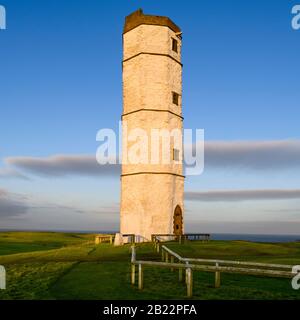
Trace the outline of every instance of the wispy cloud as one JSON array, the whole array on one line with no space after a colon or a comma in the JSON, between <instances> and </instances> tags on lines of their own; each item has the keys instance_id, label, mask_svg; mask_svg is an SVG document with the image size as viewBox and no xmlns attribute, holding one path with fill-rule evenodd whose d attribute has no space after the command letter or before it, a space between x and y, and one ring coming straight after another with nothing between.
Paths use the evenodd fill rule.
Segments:
<instances>
[{"instance_id":1,"label":"wispy cloud","mask_svg":"<svg viewBox=\"0 0 300 320\"><path fill-rule=\"evenodd\" d=\"M4 189L0 189L0 219L9 218L7 219L18 217L24 214L28 213L37 212L42 216L44 212L47 215L51 215L51 213L61 213L63 217L67 213L83 215L96 215L94 216L103 215L114 216L119 214L119 203L114 203L103 205L99 204L96 208L86 208L82 207L63 204L52 202L40 201L29 195L23 195L14 193Z\"/></svg>"},{"instance_id":2,"label":"wispy cloud","mask_svg":"<svg viewBox=\"0 0 300 320\"><path fill-rule=\"evenodd\" d=\"M300 199L300 189L291 189L287 190L283 189L271 190L261 190L216 190L193 192L191 191L185 192L185 199L192 201L201 201L205 202L214 201L229 201L233 202L244 201L253 200L251 201L260 200L275 200L296 199Z\"/></svg>"},{"instance_id":3,"label":"wispy cloud","mask_svg":"<svg viewBox=\"0 0 300 320\"><path fill-rule=\"evenodd\" d=\"M53 203L38 203L38 204L33 201L33 202L29 204L28 208L37 210L36 209L44 211L45 210L50 211L63 212L71 212L79 214L83 214L108 215L112 215L119 214L119 205L115 204L97 207L97 209L83 208L72 206Z\"/></svg>"},{"instance_id":4,"label":"wispy cloud","mask_svg":"<svg viewBox=\"0 0 300 320\"><path fill-rule=\"evenodd\" d=\"M276 141L205 141L205 168L215 168L224 169L228 168L246 170L271 170L294 169L300 169L300 140L280 140Z\"/></svg>"},{"instance_id":5,"label":"wispy cloud","mask_svg":"<svg viewBox=\"0 0 300 320\"><path fill-rule=\"evenodd\" d=\"M22 215L23 214L27 213L27 212L29 208L25 197L12 193L9 192L3 189L0 189L0 217L2 218L6 217L10 218Z\"/></svg>"},{"instance_id":6,"label":"wispy cloud","mask_svg":"<svg viewBox=\"0 0 300 320\"><path fill-rule=\"evenodd\" d=\"M109 206L100 206L97 210L93 211L93 213L98 214L102 214L107 215L105 214L112 215L119 215L120 213L120 208L119 204L113 204Z\"/></svg>"},{"instance_id":7,"label":"wispy cloud","mask_svg":"<svg viewBox=\"0 0 300 320\"><path fill-rule=\"evenodd\" d=\"M25 180L30 180L27 176L23 174L12 168L6 167L8 168L0 168L0 179L3 178L8 179L15 178Z\"/></svg>"},{"instance_id":8,"label":"wispy cloud","mask_svg":"<svg viewBox=\"0 0 300 320\"><path fill-rule=\"evenodd\" d=\"M42 176L55 177L70 176L74 175L83 176L112 176L120 174L120 166L111 164L101 165L97 162L95 156L87 155L55 155L48 157L41 158L31 157L10 157L5 159L6 164L17 167L19 170L23 170L26 172Z\"/></svg>"},{"instance_id":9,"label":"wispy cloud","mask_svg":"<svg viewBox=\"0 0 300 320\"><path fill-rule=\"evenodd\" d=\"M209 141L205 142L205 168L222 169L257 170L255 171L271 170L300 169L300 140L284 140L282 141L236 141L232 142L228 141ZM99 165L94 155L54 155L47 157L26 157L22 156L5 158L4 161L7 165L7 168L0 169L0 177L13 177L27 179L26 174L30 173L35 175L51 177L78 176L118 176L120 173L120 165L106 164L108 165ZM190 148L186 145L186 149Z\"/></svg>"}]
</instances>

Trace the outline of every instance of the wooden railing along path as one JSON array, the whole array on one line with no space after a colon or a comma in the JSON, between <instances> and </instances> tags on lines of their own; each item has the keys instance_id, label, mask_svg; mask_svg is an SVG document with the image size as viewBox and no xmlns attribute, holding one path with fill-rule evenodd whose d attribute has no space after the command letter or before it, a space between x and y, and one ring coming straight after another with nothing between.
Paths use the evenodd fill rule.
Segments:
<instances>
[{"instance_id":1,"label":"wooden railing along path","mask_svg":"<svg viewBox=\"0 0 300 320\"><path fill-rule=\"evenodd\" d=\"M170 268L171 270L178 269L179 273L179 281L183 281L183 271L185 271L185 281L187 288L187 297L192 297L193 293L193 271L214 272L215 274L215 287L218 288L221 284L221 273L231 273L262 276L291 278L296 275L292 271L292 265L270 264L241 261L218 260L214 259L207 259L185 258L182 257L164 245L161 245L157 242L155 242L155 247L158 253L161 252L162 262L154 261L150 261L136 260L136 247L132 245L131 268L131 282L134 286L136 279L136 267L138 267L138 286L139 290L143 290L144 267L147 266L165 268Z\"/></svg>"},{"instance_id":2,"label":"wooden railing along path","mask_svg":"<svg viewBox=\"0 0 300 320\"><path fill-rule=\"evenodd\" d=\"M176 241L180 243L184 243L186 241L201 241L205 242L210 240L210 234L202 233L191 233L187 234L180 235L168 234L153 234L151 238L151 241L155 243L156 242L172 241Z\"/></svg>"},{"instance_id":3,"label":"wooden railing along path","mask_svg":"<svg viewBox=\"0 0 300 320\"><path fill-rule=\"evenodd\" d=\"M100 235L96 235L95 238L95 244L97 245L101 243L108 242L112 245L115 239L115 235L113 234L102 234ZM135 234L124 234L122 235L123 239L126 238L127 242L125 243L133 243L133 245L136 241L136 237Z\"/></svg>"},{"instance_id":4,"label":"wooden railing along path","mask_svg":"<svg viewBox=\"0 0 300 320\"><path fill-rule=\"evenodd\" d=\"M114 244L113 243L115 237L114 235L106 234L108 235L102 234L104 235L97 235L95 238L95 243L96 245L104 242L109 242L110 244Z\"/></svg>"}]
</instances>

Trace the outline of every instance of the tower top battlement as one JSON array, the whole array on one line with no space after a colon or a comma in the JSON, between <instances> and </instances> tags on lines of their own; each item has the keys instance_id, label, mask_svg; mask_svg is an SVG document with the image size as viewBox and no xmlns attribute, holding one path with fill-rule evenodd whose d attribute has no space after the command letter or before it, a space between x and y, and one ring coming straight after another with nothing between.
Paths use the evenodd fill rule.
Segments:
<instances>
[{"instance_id":1,"label":"tower top battlement","mask_svg":"<svg viewBox=\"0 0 300 320\"><path fill-rule=\"evenodd\" d=\"M126 17L125 19L125 23L123 33L125 33L143 24L150 25L166 26L170 28L172 30L177 33L181 32L181 30L170 18L162 16L148 15L144 14L142 9L139 9Z\"/></svg>"}]
</instances>

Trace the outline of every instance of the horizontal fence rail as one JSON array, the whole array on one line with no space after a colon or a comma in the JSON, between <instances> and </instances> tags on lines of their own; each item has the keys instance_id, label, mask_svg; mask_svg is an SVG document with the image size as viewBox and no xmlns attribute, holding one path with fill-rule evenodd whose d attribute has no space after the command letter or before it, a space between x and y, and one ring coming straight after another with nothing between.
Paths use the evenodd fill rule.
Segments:
<instances>
[{"instance_id":1,"label":"horizontal fence rail","mask_svg":"<svg viewBox=\"0 0 300 320\"><path fill-rule=\"evenodd\" d=\"M231 265L252 266L269 268L282 269L292 269L293 265L272 264L255 262L239 261L230 260L210 259L189 258L184 258L179 255L164 245L162 247L163 251L164 250L175 257L180 261L185 262L191 262L208 263L212 263L221 265L222 264Z\"/></svg>"},{"instance_id":2,"label":"horizontal fence rail","mask_svg":"<svg viewBox=\"0 0 300 320\"><path fill-rule=\"evenodd\" d=\"M271 277L292 278L296 275L292 271L292 266L288 265L275 264L271 264L251 262L209 259L184 258L170 249L166 246L155 242L155 247L158 253L161 251L162 262L154 261L150 261L136 260L136 247L132 245L131 268L131 282L134 286L136 275L136 267L138 267L138 287L141 291L143 289L144 269L145 266L164 268L169 268L172 272L176 268L179 272L179 281L183 281L183 271L185 271L185 281L187 288L187 296L192 298L193 290L193 271L211 272L215 273L215 287L218 288L221 284L221 273L230 273L248 275ZM176 258L178 262L174 262ZM212 263L215 265L208 265ZM278 270L280 269L286 269L284 270Z\"/></svg>"},{"instance_id":3,"label":"horizontal fence rail","mask_svg":"<svg viewBox=\"0 0 300 320\"><path fill-rule=\"evenodd\" d=\"M160 242L173 241L177 241L180 243L187 241L209 241L210 239L210 234L200 233L192 233L188 234L179 235L169 234L153 234L151 238L152 238L152 242Z\"/></svg>"},{"instance_id":4,"label":"horizontal fence rail","mask_svg":"<svg viewBox=\"0 0 300 320\"><path fill-rule=\"evenodd\" d=\"M174 268L176 269L183 268L185 269L190 268L194 270L198 270L210 272L217 272L215 271L230 273L240 273L252 275L264 275L272 277L274 276L281 277L286 277L288 278L296 276L294 273L287 271L280 271L278 270L274 271L272 270L258 269L243 268L231 267L213 266L203 265L187 264L177 263L165 262L147 261L138 260L133 263L140 265L144 265L161 267L170 268L170 269Z\"/></svg>"},{"instance_id":5,"label":"horizontal fence rail","mask_svg":"<svg viewBox=\"0 0 300 320\"><path fill-rule=\"evenodd\" d=\"M106 242L110 242L108 243L112 244L115 238L115 236L113 235L96 235L95 239L95 243L96 245L99 244Z\"/></svg>"},{"instance_id":6,"label":"horizontal fence rail","mask_svg":"<svg viewBox=\"0 0 300 320\"><path fill-rule=\"evenodd\" d=\"M207 263L215 263L231 265L251 266L262 267L268 268L283 269L290 269L294 266L289 265L275 264L259 263L255 262L239 261L222 260L212 259L207 259L189 258L182 258L182 261L192 262Z\"/></svg>"},{"instance_id":7,"label":"horizontal fence rail","mask_svg":"<svg viewBox=\"0 0 300 320\"><path fill-rule=\"evenodd\" d=\"M103 243L108 242L111 244L113 244L115 240L115 234L101 234L95 236L95 245ZM134 244L137 242L139 242L137 238L139 238L134 234L123 234L121 235L124 243L127 243Z\"/></svg>"},{"instance_id":8,"label":"horizontal fence rail","mask_svg":"<svg viewBox=\"0 0 300 320\"><path fill-rule=\"evenodd\" d=\"M122 234L123 239L126 239L127 240L126 243L132 243L132 244L136 243L136 235L134 234Z\"/></svg>"}]
</instances>

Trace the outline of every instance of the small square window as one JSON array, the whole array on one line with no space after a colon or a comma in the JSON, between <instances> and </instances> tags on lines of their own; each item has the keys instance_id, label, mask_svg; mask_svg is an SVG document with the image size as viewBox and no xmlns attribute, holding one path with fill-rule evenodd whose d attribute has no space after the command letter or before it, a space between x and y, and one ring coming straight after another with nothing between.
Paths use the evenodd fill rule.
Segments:
<instances>
[{"instance_id":1,"label":"small square window","mask_svg":"<svg viewBox=\"0 0 300 320\"><path fill-rule=\"evenodd\" d=\"M173 104L179 105L179 94L175 92L172 93L172 98Z\"/></svg>"},{"instance_id":2,"label":"small square window","mask_svg":"<svg viewBox=\"0 0 300 320\"><path fill-rule=\"evenodd\" d=\"M179 150L174 148L173 151L173 160L175 161L179 161L180 155L180 151Z\"/></svg>"},{"instance_id":3,"label":"small square window","mask_svg":"<svg viewBox=\"0 0 300 320\"><path fill-rule=\"evenodd\" d=\"M178 41L176 39L172 38L172 50L177 53L178 51Z\"/></svg>"}]
</instances>

